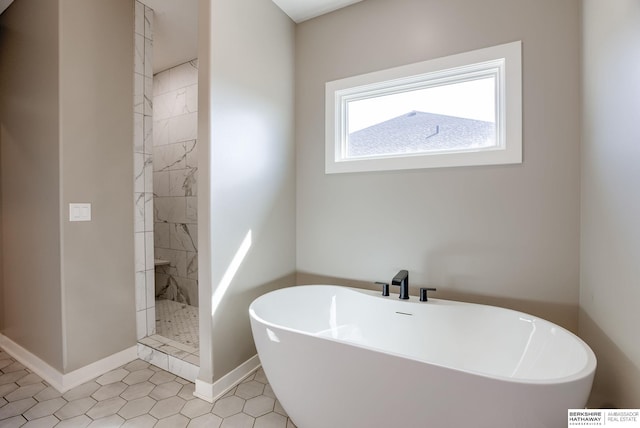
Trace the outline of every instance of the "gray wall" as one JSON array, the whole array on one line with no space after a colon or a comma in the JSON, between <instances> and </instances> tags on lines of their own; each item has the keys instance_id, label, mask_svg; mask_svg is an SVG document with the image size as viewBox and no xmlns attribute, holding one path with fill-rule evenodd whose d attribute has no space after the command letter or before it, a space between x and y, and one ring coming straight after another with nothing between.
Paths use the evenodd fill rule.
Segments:
<instances>
[{"instance_id":1,"label":"gray wall","mask_svg":"<svg viewBox=\"0 0 640 428\"><path fill-rule=\"evenodd\" d=\"M58 33L58 2L47 0L22 0L16 2L0 16L0 119L2 207L3 287L4 303L1 310L4 320L2 333L45 361L58 370L63 370L60 245L61 233L59 142Z\"/></svg>"},{"instance_id":2,"label":"gray wall","mask_svg":"<svg viewBox=\"0 0 640 428\"><path fill-rule=\"evenodd\" d=\"M64 307L63 319L66 336L66 356L65 373L135 345L135 302L133 236L133 81L133 2L129 0L61 0L60 79L61 170L62 236L62 276ZM91 202L93 211L91 223L68 222L68 206L69 202Z\"/></svg>"},{"instance_id":3,"label":"gray wall","mask_svg":"<svg viewBox=\"0 0 640 428\"><path fill-rule=\"evenodd\" d=\"M295 167L293 131L294 25L273 2L261 0L221 0L210 3L201 2L201 33L205 37L199 41L200 80L199 85L199 237L200 297L201 313L212 313L210 318L201 317L201 335L210 336L201 340L201 380L210 382L212 377L218 379L254 355L255 349L249 325L248 306L254 298L272 289L292 285L295 279ZM251 243L246 253L239 251L250 233ZM235 274L229 269L236 257L241 262ZM225 273L231 281L225 283Z\"/></svg>"},{"instance_id":4,"label":"gray wall","mask_svg":"<svg viewBox=\"0 0 640 428\"><path fill-rule=\"evenodd\" d=\"M609 405L621 408L636 408L640 402L640 348L637 329L640 324L640 289L639 285L640 271L640 199L637 194L640 181L640 131L638 127L640 107L640 26L640 3L635 0L622 0L604 3L596 0L584 0L583 5L583 113L581 242L580 333L592 347L598 357L598 368L590 405L598 407Z\"/></svg>"},{"instance_id":5,"label":"gray wall","mask_svg":"<svg viewBox=\"0 0 640 428\"><path fill-rule=\"evenodd\" d=\"M414 294L418 286L438 286L437 296L496 303L537 313L576 331L579 287L579 120L580 27L579 0L495 0L479 2L464 0L369 0L298 25L296 37L297 248L298 282L314 282L327 277L339 282L389 280L400 269L409 269ZM324 175L324 85L326 81L518 40L523 40L523 165L451 168L407 171Z\"/></svg>"},{"instance_id":6,"label":"gray wall","mask_svg":"<svg viewBox=\"0 0 640 428\"><path fill-rule=\"evenodd\" d=\"M135 345L133 249L133 174L132 151L133 84L131 74L133 67L133 3L129 0L104 2L99 0L22 0L12 5L1 17L3 27L1 55L2 185L4 277L3 282L5 323L3 333L59 371L65 373ZM68 223L69 202L91 202L93 210L91 223Z\"/></svg>"}]
</instances>

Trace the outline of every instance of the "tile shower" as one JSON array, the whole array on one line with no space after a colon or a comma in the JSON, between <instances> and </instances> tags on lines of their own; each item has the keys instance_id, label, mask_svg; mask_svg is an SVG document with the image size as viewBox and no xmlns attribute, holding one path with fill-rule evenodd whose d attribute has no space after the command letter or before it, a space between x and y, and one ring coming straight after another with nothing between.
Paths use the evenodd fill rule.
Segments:
<instances>
[{"instance_id":1,"label":"tile shower","mask_svg":"<svg viewBox=\"0 0 640 428\"><path fill-rule=\"evenodd\" d=\"M133 145L134 157L134 212L135 274L137 337L139 339L155 333L154 260L153 243L154 239L153 220L153 186L152 163L152 87L153 77L151 57L152 53L152 39L153 11L138 1L135 1L134 66L134 139Z\"/></svg>"},{"instance_id":2,"label":"tile shower","mask_svg":"<svg viewBox=\"0 0 640 428\"><path fill-rule=\"evenodd\" d=\"M170 261L169 265L159 266L156 270L156 297L198 306L197 278L197 183L196 137L197 133L197 61L192 61L154 75L153 159L154 248L155 258Z\"/></svg>"},{"instance_id":3,"label":"tile shower","mask_svg":"<svg viewBox=\"0 0 640 428\"><path fill-rule=\"evenodd\" d=\"M180 376L193 381L198 371L197 217L197 175L196 152L197 120L197 59L154 75L152 70L153 30L153 10L136 0L135 4L134 111L134 197L135 275L138 352L140 358Z\"/></svg>"},{"instance_id":4,"label":"tile shower","mask_svg":"<svg viewBox=\"0 0 640 428\"><path fill-rule=\"evenodd\" d=\"M153 92L153 194L154 216L154 249L156 261L155 278L156 311L157 317L156 332L160 335L194 347L198 346L197 317L198 296L197 271L197 147L196 143L197 129L197 59L154 75Z\"/></svg>"}]
</instances>

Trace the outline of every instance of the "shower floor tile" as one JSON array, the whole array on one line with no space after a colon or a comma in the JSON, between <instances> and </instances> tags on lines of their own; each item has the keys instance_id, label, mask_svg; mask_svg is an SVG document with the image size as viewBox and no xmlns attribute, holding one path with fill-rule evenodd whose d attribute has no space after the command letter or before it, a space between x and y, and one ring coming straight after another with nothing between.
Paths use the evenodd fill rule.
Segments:
<instances>
[{"instance_id":1,"label":"shower floor tile","mask_svg":"<svg viewBox=\"0 0 640 428\"><path fill-rule=\"evenodd\" d=\"M170 300L156 300L156 336L160 336L191 348L199 349L199 322L198 307L196 307ZM190 351L177 345L178 348L188 352Z\"/></svg>"}]
</instances>

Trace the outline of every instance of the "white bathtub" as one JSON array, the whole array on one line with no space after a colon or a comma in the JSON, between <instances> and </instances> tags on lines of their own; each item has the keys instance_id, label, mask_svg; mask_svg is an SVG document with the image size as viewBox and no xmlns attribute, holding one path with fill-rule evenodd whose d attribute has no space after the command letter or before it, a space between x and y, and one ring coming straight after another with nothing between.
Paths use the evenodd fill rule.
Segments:
<instances>
[{"instance_id":1,"label":"white bathtub","mask_svg":"<svg viewBox=\"0 0 640 428\"><path fill-rule=\"evenodd\" d=\"M496 307L435 299L420 303L415 297L401 302L395 294L385 298L374 292L335 286L317 285L287 288L271 292L256 299L250 306L251 325L260 360L272 388L286 411L299 428L483 428L567 427L567 409L584 407L590 392L597 360L590 348L576 336L555 324L526 314Z\"/></svg>"}]
</instances>

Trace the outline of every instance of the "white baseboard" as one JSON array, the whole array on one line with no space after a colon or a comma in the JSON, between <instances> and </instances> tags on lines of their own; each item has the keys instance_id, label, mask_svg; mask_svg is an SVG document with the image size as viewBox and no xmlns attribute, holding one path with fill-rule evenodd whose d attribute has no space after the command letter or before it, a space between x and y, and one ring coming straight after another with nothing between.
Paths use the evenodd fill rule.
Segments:
<instances>
[{"instance_id":1,"label":"white baseboard","mask_svg":"<svg viewBox=\"0 0 640 428\"><path fill-rule=\"evenodd\" d=\"M193 395L208 402L213 403L214 399L214 395L213 393L214 387L213 383L206 382L196 378L195 383L195 387Z\"/></svg>"},{"instance_id":2,"label":"white baseboard","mask_svg":"<svg viewBox=\"0 0 640 428\"><path fill-rule=\"evenodd\" d=\"M195 389L194 394L195 396L211 403L220 398L230 390L241 382L261 365L257 354L218 380L213 383L206 382L196 378L195 385Z\"/></svg>"},{"instance_id":3,"label":"white baseboard","mask_svg":"<svg viewBox=\"0 0 640 428\"><path fill-rule=\"evenodd\" d=\"M78 369L65 374L60 372L41 359L13 341L0 333L0 346L14 358L57 390L63 393L73 388L91 380L138 358L136 345Z\"/></svg>"}]
</instances>

